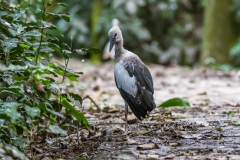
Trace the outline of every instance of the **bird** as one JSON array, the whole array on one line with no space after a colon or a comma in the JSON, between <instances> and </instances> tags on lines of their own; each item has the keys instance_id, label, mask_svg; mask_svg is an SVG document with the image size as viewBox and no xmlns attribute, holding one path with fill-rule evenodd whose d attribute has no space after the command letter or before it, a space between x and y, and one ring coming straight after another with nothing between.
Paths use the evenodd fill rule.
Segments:
<instances>
[{"instance_id":1,"label":"bird","mask_svg":"<svg viewBox=\"0 0 240 160\"><path fill-rule=\"evenodd\" d=\"M114 51L114 47L111 52L110 50L109 52L109 47L110 43L108 42L104 48L103 57L102 56L103 60L111 59L112 61L114 58L114 53L115 55ZM119 22L119 20L115 18L113 19L112 20L112 27L117 26L118 26Z\"/></svg>"},{"instance_id":2,"label":"bird","mask_svg":"<svg viewBox=\"0 0 240 160\"><path fill-rule=\"evenodd\" d=\"M124 49L123 44L123 38L121 30L118 26L114 26L109 30L108 35L110 43L109 50L110 51L114 48L115 52L114 59L115 59L114 76L116 85L119 90L120 94L125 102L125 133L128 129L127 119L128 111L128 105L138 120L141 120L147 116L152 110L156 108L156 105L154 99L154 89L152 75L147 67L137 55L130 51Z\"/></svg>"}]
</instances>

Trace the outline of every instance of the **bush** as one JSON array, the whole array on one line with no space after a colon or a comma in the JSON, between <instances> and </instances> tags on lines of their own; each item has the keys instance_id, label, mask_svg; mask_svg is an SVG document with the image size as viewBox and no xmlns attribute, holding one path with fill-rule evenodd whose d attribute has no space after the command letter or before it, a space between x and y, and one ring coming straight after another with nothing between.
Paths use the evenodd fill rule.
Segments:
<instances>
[{"instance_id":1,"label":"bush","mask_svg":"<svg viewBox=\"0 0 240 160\"><path fill-rule=\"evenodd\" d=\"M68 14L46 12L52 5L51 1L39 3L35 2L34 7L29 7L28 1L11 1L11 3L0 2L1 15L0 20L0 82L0 145L7 150L13 150L17 149L23 153L25 147L31 148L34 143L34 134L49 132L61 136L66 136L68 132L66 128L75 126L70 126L69 121L76 123L80 123L83 127L89 128L89 124L83 113L79 109L82 103L82 98L77 94L64 92L64 89L74 87L68 83L65 83L65 78L72 82L77 81L81 72L75 72L67 67L70 58L75 50L72 47L72 41L69 45L64 43L53 35L57 33L61 35L61 31L53 24L49 21L55 17L60 17L67 22L71 20ZM65 60L65 66L51 60L52 52L60 54ZM78 49L77 52L100 52L96 49ZM8 152L1 151L0 156L4 157ZM68 7L62 3L57 3L62 7ZM13 157L21 155L9 155ZM19 159L25 159L23 155Z\"/></svg>"}]
</instances>

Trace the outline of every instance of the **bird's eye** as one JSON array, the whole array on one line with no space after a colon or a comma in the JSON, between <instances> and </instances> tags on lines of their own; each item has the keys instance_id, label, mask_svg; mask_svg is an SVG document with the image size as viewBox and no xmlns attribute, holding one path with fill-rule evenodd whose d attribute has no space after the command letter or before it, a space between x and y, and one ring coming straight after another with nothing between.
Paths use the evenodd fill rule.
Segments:
<instances>
[{"instance_id":1,"label":"bird's eye","mask_svg":"<svg viewBox=\"0 0 240 160\"><path fill-rule=\"evenodd\" d=\"M117 33L115 33L114 36L115 38L117 35Z\"/></svg>"}]
</instances>

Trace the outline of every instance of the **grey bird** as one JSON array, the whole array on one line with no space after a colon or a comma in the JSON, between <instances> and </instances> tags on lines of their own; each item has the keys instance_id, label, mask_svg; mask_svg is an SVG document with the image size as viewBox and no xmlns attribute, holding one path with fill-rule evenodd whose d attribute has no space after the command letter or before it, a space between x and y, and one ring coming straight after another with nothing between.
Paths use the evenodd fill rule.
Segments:
<instances>
[{"instance_id":1,"label":"grey bird","mask_svg":"<svg viewBox=\"0 0 240 160\"><path fill-rule=\"evenodd\" d=\"M150 72L146 66L139 57L135 54L123 48L123 39L121 31L118 26L114 26L109 30L108 34L110 41L110 46L109 51L111 51L114 45L115 49L115 56L114 56L116 64L114 70L115 81L116 85L119 90L122 97L125 101L125 131L126 133L128 128L127 123L128 105L132 111L137 118L137 119L141 120L146 117L147 114L153 110L156 106L153 95L154 94L154 90L152 77Z\"/></svg>"},{"instance_id":2,"label":"grey bird","mask_svg":"<svg viewBox=\"0 0 240 160\"><path fill-rule=\"evenodd\" d=\"M110 42L108 42L104 48L103 59L104 60L106 60L110 58L112 61L114 58L115 53L114 50L115 50L113 46L113 48L110 52L109 50ZM113 19L112 22L112 27L120 25L119 24L119 20L117 19Z\"/></svg>"}]
</instances>

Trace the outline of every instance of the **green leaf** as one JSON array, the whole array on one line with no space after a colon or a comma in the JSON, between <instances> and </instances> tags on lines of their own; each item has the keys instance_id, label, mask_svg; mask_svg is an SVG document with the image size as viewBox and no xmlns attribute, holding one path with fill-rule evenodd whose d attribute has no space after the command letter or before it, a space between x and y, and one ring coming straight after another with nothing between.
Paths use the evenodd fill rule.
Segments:
<instances>
[{"instance_id":1,"label":"green leaf","mask_svg":"<svg viewBox=\"0 0 240 160\"><path fill-rule=\"evenodd\" d=\"M183 100L184 99L178 98L173 98L171 99L170 99L164 102L157 107L160 107L165 108L174 107L178 106L186 108L190 108L190 104L188 102Z\"/></svg>"},{"instance_id":2,"label":"green leaf","mask_svg":"<svg viewBox=\"0 0 240 160\"><path fill-rule=\"evenodd\" d=\"M18 135L22 135L24 131L23 127L21 126L24 124L15 123L14 126L16 129L16 131Z\"/></svg>"},{"instance_id":3,"label":"green leaf","mask_svg":"<svg viewBox=\"0 0 240 160\"><path fill-rule=\"evenodd\" d=\"M29 31L23 34L24 37L31 37L36 36L37 37L41 36L41 33L40 32L36 30L31 30L33 31Z\"/></svg>"},{"instance_id":4,"label":"green leaf","mask_svg":"<svg viewBox=\"0 0 240 160\"><path fill-rule=\"evenodd\" d=\"M70 22L70 15L64 14L59 14L60 17L67 22Z\"/></svg>"},{"instance_id":5,"label":"green leaf","mask_svg":"<svg viewBox=\"0 0 240 160\"><path fill-rule=\"evenodd\" d=\"M62 53L68 56L69 57L70 56L72 52L68 50L62 50Z\"/></svg>"},{"instance_id":6,"label":"green leaf","mask_svg":"<svg viewBox=\"0 0 240 160\"><path fill-rule=\"evenodd\" d=\"M68 102L66 98L62 98L62 104L70 114L74 116L78 121L87 127L89 127L89 124L86 118L83 113L82 113L78 110L76 110L72 104L71 102L70 104L69 100Z\"/></svg>"},{"instance_id":7,"label":"green leaf","mask_svg":"<svg viewBox=\"0 0 240 160\"><path fill-rule=\"evenodd\" d=\"M21 147L19 148L24 149L27 145L28 140L24 138L20 138L16 137L12 139L12 143L16 146Z\"/></svg>"},{"instance_id":8,"label":"green leaf","mask_svg":"<svg viewBox=\"0 0 240 160\"><path fill-rule=\"evenodd\" d=\"M19 44L20 47L28 49L30 48L30 46L26 44L20 43L22 44Z\"/></svg>"},{"instance_id":9,"label":"green leaf","mask_svg":"<svg viewBox=\"0 0 240 160\"><path fill-rule=\"evenodd\" d=\"M227 115L230 116L228 115L233 115L237 112L233 111L228 111Z\"/></svg>"},{"instance_id":10,"label":"green leaf","mask_svg":"<svg viewBox=\"0 0 240 160\"><path fill-rule=\"evenodd\" d=\"M28 8L27 8L23 10L21 10L18 14L17 12L14 16L13 22L14 21L23 16Z\"/></svg>"},{"instance_id":11,"label":"green leaf","mask_svg":"<svg viewBox=\"0 0 240 160\"><path fill-rule=\"evenodd\" d=\"M6 121L4 120L9 121L11 120L11 117L8 116L4 113L0 113L0 123L1 121L0 125L2 122L2 124Z\"/></svg>"},{"instance_id":12,"label":"green leaf","mask_svg":"<svg viewBox=\"0 0 240 160\"><path fill-rule=\"evenodd\" d=\"M68 5L64 3L58 3L58 5L60 5L64 7L68 7Z\"/></svg>"},{"instance_id":13,"label":"green leaf","mask_svg":"<svg viewBox=\"0 0 240 160\"><path fill-rule=\"evenodd\" d=\"M10 137L9 136L3 128L3 126L1 126L0 131L0 135L1 141L7 143L5 142L10 143ZM6 126L6 128L7 128L7 127ZM0 145L1 145L1 144L0 143Z\"/></svg>"},{"instance_id":14,"label":"green leaf","mask_svg":"<svg viewBox=\"0 0 240 160\"><path fill-rule=\"evenodd\" d=\"M47 6L51 6L52 4L52 0L50 0L47 2Z\"/></svg>"},{"instance_id":15,"label":"green leaf","mask_svg":"<svg viewBox=\"0 0 240 160\"><path fill-rule=\"evenodd\" d=\"M100 54L101 52L101 50L96 48L82 48L81 50L84 52L92 54ZM78 52L79 52L79 51L78 50Z\"/></svg>"},{"instance_id":16,"label":"green leaf","mask_svg":"<svg viewBox=\"0 0 240 160\"><path fill-rule=\"evenodd\" d=\"M80 54L78 55L84 55L88 53L84 51L81 49L76 49L75 48L74 53Z\"/></svg>"},{"instance_id":17,"label":"green leaf","mask_svg":"<svg viewBox=\"0 0 240 160\"><path fill-rule=\"evenodd\" d=\"M21 107L21 104L17 103L8 102L8 104L6 101L4 104L3 102L4 112L5 114L10 117L12 121L16 121L21 115L17 110L20 105Z\"/></svg>"},{"instance_id":18,"label":"green leaf","mask_svg":"<svg viewBox=\"0 0 240 160\"><path fill-rule=\"evenodd\" d=\"M62 76L64 75L64 72L62 70L58 69L54 69L54 72Z\"/></svg>"},{"instance_id":19,"label":"green leaf","mask_svg":"<svg viewBox=\"0 0 240 160\"><path fill-rule=\"evenodd\" d=\"M69 93L70 96L75 100L80 101L78 102L82 103L82 97L80 95L72 93Z\"/></svg>"},{"instance_id":20,"label":"green leaf","mask_svg":"<svg viewBox=\"0 0 240 160\"><path fill-rule=\"evenodd\" d=\"M49 118L50 120L50 124L53 125L57 124L57 121L51 114Z\"/></svg>"},{"instance_id":21,"label":"green leaf","mask_svg":"<svg viewBox=\"0 0 240 160\"><path fill-rule=\"evenodd\" d=\"M67 136L67 132L58 126L56 125L53 125L49 126L49 127L47 131L52 133L61 135L62 136Z\"/></svg>"},{"instance_id":22,"label":"green leaf","mask_svg":"<svg viewBox=\"0 0 240 160\"><path fill-rule=\"evenodd\" d=\"M35 13L39 13L43 11L39 8L38 7L35 11Z\"/></svg>"},{"instance_id":23,"label":"green leaf","mask_svg":"<svg viewBox=\"0 0 240 160\"><path fill-rule=\"evenodd\" d=\"M240 126L240 121L237 121L235 124L235 125Z\"/></svg>"},{"instance_id":24,"label":"green leaf","mask_svg":"<svg viewBox=\"0 0 240 160\"><path fill-rule=\"evenodd\" d=\"M54 115L58 116L62 118L64 118L64 115L58 112L56 112L48 108L46 108L48 112Z\"/></svg>"},{"instance_id":25,"label":"green leaf","mask_svg":"<svg viewBox=\"0 0 240 160\"><path fill-rule=\"evenodd\" d=\"M76 74L83 74L83 72L73 72Z\"/></svg>"},{"instance_id":26,"label":"green leaf","mask_svg":"<svg viewBox=\"0 0 240 160\"><path fill-rule=\"evenodd\" d=\"M77 157L77 158L72 159L74 160L87 160L85 158L81 157Z\"/></svg>"},{"instance_id":27,"label":"green leaf","mask_svg":"<svg viewBox=\"0 0 240 160\"><path fill-rule=\"evenodd\" d=\"M40 102L37 107L44 113L47 113L48 112L44 103L45 102Z\"/></svg>"},{"instance_id":28,"label":"green leaf","mask_svg":"<svg viewBox=\"0 0 240 160\"><path fill-rule=\"evenodd\" d=\"M2 156L3 154L3 157L9 157L9 154L13 157L9 159L11 159L14 157L15 159L28 160L28 156L27 158L24 153L20 151L15 147L11 145L4 145L0 144L0 149L1 147L0 155ZM4 159L8 159L9 158L6 158Z\"/></svg>"},{"instance_id":29,"label":"green leaf","mask_svg":"<svg viewBox=\"0 0 240 160\"><path fill-rule=\"evenodd\" d=\"M17 45L19 42L19 40L15 38L11 38L13 39L8 39L4 40L4 46L9 49L11 49L15 47L17 47Z\"/></svg>"},{"instance_id":30,"label":"green leaf","mask_svg":"<svg viewBox=\"0 0 240 160\"><path fill-rule=\"evenodd\" d=\"M14 13L14 10L15 8L9 6L9 3L6 4L5 2L1 1L0 2L0 7L1 9L9 12Z\"/></svg>"},{"instance_id":31,"label":"green leaf","mask_svg":"<svg viewBox=\"0 0 240 160\"><path fill-rule=\"evenodd\" d=\"M74 81L78 82L78 79L76 79L80 76L73 74L75 73L67 73L66 75L68 79L72 80L70 81Z\"/></svg>"},{"instance_id":32,"label":"green leaf","mask_svg":"<svg viewBox=\"0 0 240 160\"><path fill-rule=\"evenodd\" d=\"M40 116L40 109L36 107L33 107L25 106L26 113L33 118L36 116Z\"/></svg>"},{"instance_id":33,"label":"green leaf","mask_svg":"<svg viewBox=\"0 0 240 160\"><path fill-rule=\"evenodd\" d=\"M76 77L78 76L69 75L71 76L67 76L69 80L73 81L78 82L78 79Z\"/></svg>"},{"instance_id":34,"label":"green leaf","mask_svg":"<svg viewBox=\"0 0 240 160\"><path fill-rule=\"evenodd\" d=\"M51 23L44 21L42 21L42 23L44 26L44 28L53 29L57 29L57 27Z\"/></svg>"},{"instance_id":35,"label":"green leaf","mask_svg":"<svg viewBox=\"0 0 240 160\"><path fill-rule=\"evenodd\" d=\"M56 16L61 17L64 21L69 22L70 22L70 16L66 14L61 13L57 13L47 12L44 14L47 16L51 16L49 17L54 16Z\"/></svg>"},{"instance_id":36,"label":"green leaf","mask_svg":"<svg viewBox=\"0 0 240 160\"><path fill-rule=\"evenodd\" d=\"M63 96L67 98L73 105L79 108L81 108L82 104L82 100L81 96L78 95L73 93L66 93L68 94L63 94Z\"/></svg>"}]
</instances>

